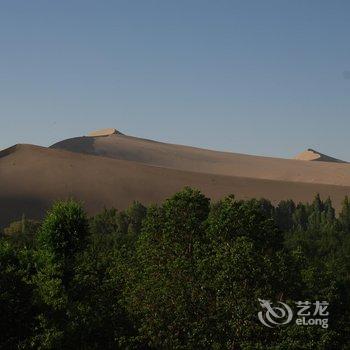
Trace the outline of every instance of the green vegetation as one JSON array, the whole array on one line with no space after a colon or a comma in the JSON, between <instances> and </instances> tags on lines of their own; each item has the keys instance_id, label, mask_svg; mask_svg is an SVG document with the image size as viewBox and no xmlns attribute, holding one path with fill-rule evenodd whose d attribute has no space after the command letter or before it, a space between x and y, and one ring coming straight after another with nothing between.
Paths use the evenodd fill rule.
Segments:
<instances>
[{"instance_id":1,"label":"green vegetation","mask_svg":"<svg viewBox=\"0 0 350 350\"><path fill-rule=\"evenodd\" d=\"M145 207L136 201L124 212L109 208L92 218L88 218L81 205L73 201L56 203L41 224L24 218L4 229L0 242L0 349L281 349L350 349L350 200L345 198L341 212L337 216L329 199L323 201L318 195L311 205L284 201L275 206L265 199L242 201L230 196L212 204L200 191L186 188L158 206ZM329 301L329 327L311 326L298 326L294 322L269 329L259 321L258 314L261 309L258 298L295 305L297 301Z\"/></svg>"}]
</instances>

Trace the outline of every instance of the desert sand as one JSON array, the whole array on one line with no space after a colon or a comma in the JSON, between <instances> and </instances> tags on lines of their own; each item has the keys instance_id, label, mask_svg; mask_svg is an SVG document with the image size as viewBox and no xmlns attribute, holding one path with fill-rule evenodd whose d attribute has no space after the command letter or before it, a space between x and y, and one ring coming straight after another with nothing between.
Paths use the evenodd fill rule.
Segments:
<instances>
[{"instance_id":1,"label":"desert sand","mask_svg":"<svg viewBox=\"0 0 350 350\"><path fill-rule=\"evenodd\" d=\"M135 200L147 204L160 202L185 186L190 186L198 188L215 201L229 194L235 194L237 198L265 197L276 203L281 200L290 198L296 201L311 201L318 192L325 198L330 196L338 210L345 195L350 194L350 165L333 163L300 161L248 156L203 150L189 147L170 145L112 134L101 138L87 137L79 144L76 139L68 142L78 147L74 153L64 149L48 148L30 145L17 145L0 152L0 225L3 226L19 218L24 213L31 218L40 218L55 200L73 198L83 202L90 215L108 207L125 208ZM112 143L115 157L106 156L99 148L100 155L78 153L79 147L85 151L88 146L95 152L96 140L107 140L105 151L109 150Z\"/></svg>"},{"instance_id":2,"label":"desert sand","mask_svg":"<svg viewBox=\"0 0 350 350\"><path fill-rule=\"evenodd\" d=\"M131 161L154 166L201 173L262 179L299 182L346 186L350 186L350 164L321 161L314 162L246 155L235 153L221 152L185 146L170 144L128 136L121 134L112 134L105 137L79 137L62 141L50 147L65 150L74 152L101 156L121 160Z\"/></svg>"},{"instance_id":3,"label":"desert sand","mask_svg":"<svg viewBox=\"0 0 350 350\"><path fill-rule=\"evenodd\" d=\"M89 136L94 137L100 137L109 136L115 134L122 134L119 131L114 128L106 128L108 129L103 129L91 132L90 134L89 132Z\"/></svg>"},{"instance_id":4,"label":"desert sand","mask_svg":"<svg viewBox=\"0 0 350 350\"><path fill-rule=\"evenodd\" d=\"M317 151L312 149L307 149L307 150L297 155L294 159L298 160L311 161L319 161L328 162L343 163L347 163L347 162L328 156Z\"/></svg>"}]
</instances>

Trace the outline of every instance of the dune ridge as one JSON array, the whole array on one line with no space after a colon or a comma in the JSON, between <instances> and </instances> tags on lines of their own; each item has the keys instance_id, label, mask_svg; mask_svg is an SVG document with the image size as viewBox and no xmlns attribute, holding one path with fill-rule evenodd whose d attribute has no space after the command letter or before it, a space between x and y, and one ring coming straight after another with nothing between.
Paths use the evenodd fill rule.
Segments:
<instances>
[{"instance_id":1,"label":"dune ridge","mask_svg":"<svg viewBox=\"0 0 350 350\"><path fill-rule=\"evenodd\" d=\"M119 134L123 135L119 131L114 128L108 128L106 129L102 129L94 131L89 133L88 136L94 137L98 137L109 136L115 134Z\"/></svg>"}]
</instances>

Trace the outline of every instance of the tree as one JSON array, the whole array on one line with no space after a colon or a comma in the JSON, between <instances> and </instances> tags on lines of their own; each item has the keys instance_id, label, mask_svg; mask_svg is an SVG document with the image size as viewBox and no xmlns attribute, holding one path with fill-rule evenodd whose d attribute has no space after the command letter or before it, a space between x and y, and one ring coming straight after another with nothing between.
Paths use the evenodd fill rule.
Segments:
<instances>
[{"instance_id":1,"label":"tree","mask_svg":"<svg viewBox=\"0 0 350 350\"><path fill-rule=\"evenodd\" d=\"M38 297L37 301L41 308L42 312L39 318L40 322L40 330L33 341L36 346L43 349L70 348L70 341L67 337L71 326L70 319L70 306L73 302L72 297L72 283L74 279L74 267L76 263L76 255L86 246L86 239L88 232L88 221L85 213L81 205L73 201L57 202L48 213L38 234L38 240L39 246L37 255L38 265L38 272L34 279L37 291Z\"/></svg>"},{"instance_id":2,"label":"tree","mask_svg":"<svg viewBox=\"0 0 350 350\"><path fill-rule=\"evenodd\" d=\"M0 331L0 349L10 349L8 350L29 346L29 340L33 334L36 324L35 320L37 311L33 302L33 289L28 279L25 268L21 262L20 253L6 241L0 240Z\"/></svg>"},{"instance_id":3,"label":"tree","mask_svg":"<svg viewBox=\"0 0 350 350\"><path fill-rule=\"evenodd\" d=\"M127 231L130 236L137 237L141 234L142 223L146 216L147 210L142 204L136 201L125 211L128 221L128 227Z\"/></svg>"},{"instance_id":4,"label":"tree","mask_svg":"<svg viewBox=\"0 0 350 350\"><path fill-rule=\"evenodd\" d=\"M350 201L348 196L346 196L342 204L342 208L340 213L339 214L339 219L341 225L345 233L350 233Z\"/></svg>"},{"instance_id":5,"label":"tree","mask_svg":"<svg viewBox=\"0 0 350 350\"><path fill-rule=\"evenodd\" d=\"M38 235L38 240L40 245L40 249L44 251L50 255L54 262L58 263L65 267L69 268L70 261L78 251L84 247L85 239L88 233L88 222L86 214L81 205L73 201L66 202L57 202L48 213L44 221L41 229Z\"/></svg>"},{"instance_id":6,"label":"tree","mask_svg":"<svg viewBox=\"0 0 350 350\"><path fill-rule=\"evenodd\" d=\"M293 227L293 215L296 209L296 207L295 203L291 200L285 200L280 202L279 203L275 210L275 217L276 223L280 230L284 231L285 232L291 230Z\"/></svg>"},{"instance_id":7,"label":"tree","mask_svg":"<svg viewBox=\"0 0 350 350\"><path fill-rule=\"evenodd\" d=\"M282 242L282 237L272 217L272 212L264 210L256 201L237 201L232 195L220 201L209 216L207 229L209 242L206 248L206 258L201 261L201 283L205 288L208 308L206 313L209 320L206 328L211 330L209 337L217 348L221 349L250 348L265 348L274 340L278 339L278 332L264 328L258 321L256 316L259 310L258 299L285 300L294 296L297 283L297 270L291 273L290 268L295 266L294 260L283 251Z\"/></svg>"},{"instance_id":8,"label":"tree","mask_svg":"<svg viewBox=\"0 0 350 350\"><path fill-rule=\"evenodd\" d=\"M104 210L100 213L94 216L90 221L90 232L94 234L99 234L103 235L112 234L116 234L119 232L118 217L118 213L116 209L112 208L113 209L108 209L104 208Z\"/></svg>"},{"instance_id":9,"label":"tree","mask_svg":"<svg viewBox=\"0 0 350 350\"><path fill-rule=\"evenodd\" d=\"M8 227L4 228L4 236L7 240L13 244L18 247L33 247L35 243L35 236L39 229L41 224L39 221L27 219L24 214L21 220L19 221L12 222Z\"/></svg>"},{"instance_id":10,"label":"tree","mask_svg":"<svg viewBox=\"0 0 350 350\"><path fill-rule=\"evenodd\" d=\"M130 313L137 319L142 338L155 348L192 349L205 348L206 340L202 337L200 321L203 317L201 310L200 289L196 272L196 256L204 235L204 223L209 213L209 200L197 190L186 188L166 201L162 206L149 208L142 233L137 243L135 260L129 271L129 279L125 292L126 305Z\"/></svg>"},{"instance_id":11,"label":"tree","mask_svg":"<svg viewBox=\"0 0 350 350\"><path fill-rule=\"evenodd\" d=\"M136 331L122 304L122 291L124 286L125 266L118 238L112 234L94 234L89 236L87 248L78 254L75 266L74 275L71 291L72 300L70 304L70 319L69 340L71 348L106 349L125 349L138 344L134 339Z\"/></svg>"},{"instance_id":12,"label":"tree","mask_svg":"<svg viewBox=\"0 0 350 350\"><path fill-rule=\"evenodd\" d=\"M127 234L131 240L131 238L136 238L140 235L141 231L142 222L146 215L147 209L139 202L136 201L131 205L124 211L119 212L115 209L105 209L100 213L94 216L90 221L90 229L91 233L96 234L113 234L122 238L126 238Z\"/></svg>"},{"instance_id":13,"label":"tree","mask_svg":"<svg viewBox=\"0 0 350 350\"><path fill-rule=\"evenodd\" d=\"M308 204L299 203L296 207L296 208L293 214L293 218L294 226L299 229L304 230L308 227L308 222L310 207Z\"/></svg>"},{"instance_id":14,"label":"tree","mask_svg":"<svg viewBox=\"0 0 350 350\"><path fill-rule=\"evenodd\" d=\"M272 248L277 249L281 248L283 237L281 233L278 229L271 213L265 211L261 206L259 201L250 200L250 201L237 201L234 196L228 196L217 204L210 213L209 218L209 233L213 240L218 241L234 240L239 237L246 237L252 240L259 248L269 250Z\"/></svg>"},{"instance_id":15,"label":"tree","mask_svg":"<svg viewBox=\"0 0 350 350\"><path fill-rule=\"evenodd\" d=\"M146 208L136 202L124 211L105 210L88 221L82 206L73 201L57 203L48 213L32 245L18 244L8 237L0 238L0 348L77 349L252 349L282 350L287 349L348 349L350 344L350 237L348 229L349 201L346 197L338 220L330 199L323 201L318 195L312 204L295 204L291 201L282 201L276 208L267 200L237 200L233 195L213 204L198 190L186 188L159 205ZM329 301L329 329L298 326L292 322L288 325L271 329L262 325L256 316L261 309L258 298L286 302L291 306L296 301ZM23 218L21 222L10 226L8 234L27 232L29 219Z\"/></svg>"}]
</instances>

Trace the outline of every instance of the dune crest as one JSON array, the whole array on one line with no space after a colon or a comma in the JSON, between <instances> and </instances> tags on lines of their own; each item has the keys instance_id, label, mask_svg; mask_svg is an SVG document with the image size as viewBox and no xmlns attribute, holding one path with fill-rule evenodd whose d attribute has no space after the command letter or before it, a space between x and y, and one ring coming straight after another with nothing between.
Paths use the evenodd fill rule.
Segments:
<instances>
[{"instance_id":1,"label":"dune crest","mask_svg":"<svg viewBox=\"0 0 350 350\"><path fill-rule=\"evenodd\" d=\"M89 133L88 136L93 137L100 137L113 135L117 134L121 135L123 134L114 128L105 128L107 129L102 129L94 131Z\"/></svg>"},{"instance_id":2,"label":"dune crest","mask_svg":"<svg viewBox=\"0 0 350 350\"><path fill-rule=\"evenodd\" d=\"M297 156L293 158L297 160L310 161L317 161L330 162L343 163L347 163L347 162L328 156L310 148L305 151L297 155Z\"/></svg>"}]
</instances>

